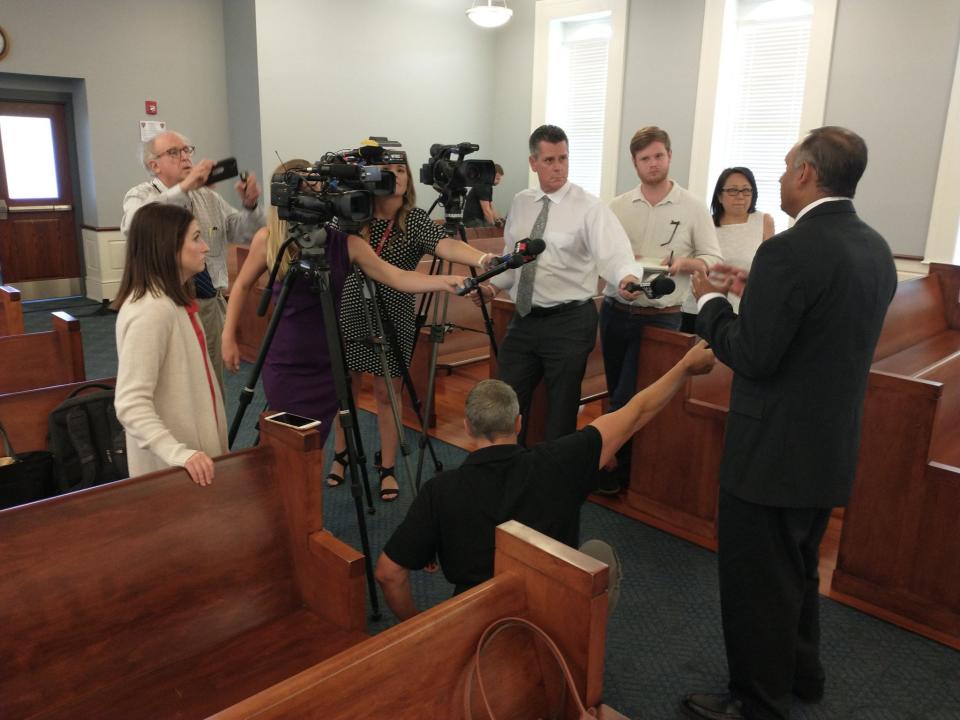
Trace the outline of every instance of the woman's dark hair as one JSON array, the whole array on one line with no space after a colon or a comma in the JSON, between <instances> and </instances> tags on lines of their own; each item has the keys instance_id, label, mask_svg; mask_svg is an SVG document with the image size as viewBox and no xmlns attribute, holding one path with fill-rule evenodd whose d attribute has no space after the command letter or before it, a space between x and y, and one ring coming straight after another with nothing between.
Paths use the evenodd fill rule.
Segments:
<instances>
[{"instance_id":1,"label":"woman's dark hair","mask_svg":"<svg viewBox=\"0 0 960 720\"><path fill-rule=\"evenodd\" d=\"M739 166L724 169L719 176L713 192L711 207L711 212L713 220L715 226L719 227L721 218L724 213L724 209L721 203L720 198L721 191L730 175L739 173L747 178L752 190L751 202L748 209L748 214L756 212L756 207L758 196L758 190L756 181L753 172L748 168Z\"/></svg>"},{"instance_id":2,"label":"woman's dark hair","mask_svg":"<svg viewBox=\"0 0 960 720\"><path fill-rule=\"evenodd\" d=\"M181 279L178 257L190 225L194 218L190 212L180 206L158 203L150 203L137 210L130 225L126 247L126 260L119 291L111 306L118 310L126 300L136 301L149 292L154 296L167 295L176 305L187 306L193 302L194 286L191 279L185 283Z\"/></svg>"}]
</instances>

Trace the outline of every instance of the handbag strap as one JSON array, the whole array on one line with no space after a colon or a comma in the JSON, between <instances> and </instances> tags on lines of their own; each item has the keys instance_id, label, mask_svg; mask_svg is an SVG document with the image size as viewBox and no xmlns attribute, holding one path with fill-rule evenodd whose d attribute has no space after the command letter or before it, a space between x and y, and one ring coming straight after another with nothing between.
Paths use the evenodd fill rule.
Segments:
<instances>
[{"instance_id":1,"label":"handbag strap","mask_svg":"<svg viewBox=\"0 0 960 720\"><path fill-rule=\"evenodd\" d=\"M496 635L509 628L516 627L523 628L539 636L554 657L562 672L566 688L570 690L580 719L595 718L594 714L587 710L580 698L569 667L561 651L552 638L540 627L527 619L516 617L507 617L495 621L485 629L478 642L473 658L473 666L467 676L464 695L465 717L471 719L471 709L473 674L477 675L477 684L482 702L490 720L496 720L488 699L481 670L481 659L483 651Z\"/></svg>"}]
</instances>

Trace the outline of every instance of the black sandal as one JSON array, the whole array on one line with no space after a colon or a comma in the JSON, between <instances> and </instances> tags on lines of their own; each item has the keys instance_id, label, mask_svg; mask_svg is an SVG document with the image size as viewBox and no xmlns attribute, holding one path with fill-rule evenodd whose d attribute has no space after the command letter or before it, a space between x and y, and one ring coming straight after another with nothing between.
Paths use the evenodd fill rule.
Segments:
<instances>
[{"instance_id":1,"label":"black sandal","mask_svg":"<svg viewBox=\"0 0 960 720\"><path fill-rule=\"evenodd\" d=\"M394 467L385 467L379 466L378 471L380 479L380 499L384 502L393 502L399 497L400 493L399 484L395 476ZM383 488L384 480L391 476L398 485L396 488Z\"/></svg>"},{"instance_id":2,"label":"black sandal","mask_svg":"<svg viewBox=\"0 0 960 720\"><path fill-rule=\"evenodd\" d=\"M335 473L331 470L326 479L326 483L328 487L336 487L344 483L344 476ZM339 463L344 469L344 473L345 475L349 457L347 449L340 452L335 452L333 462Z\"/></svg>"}]
</instances>

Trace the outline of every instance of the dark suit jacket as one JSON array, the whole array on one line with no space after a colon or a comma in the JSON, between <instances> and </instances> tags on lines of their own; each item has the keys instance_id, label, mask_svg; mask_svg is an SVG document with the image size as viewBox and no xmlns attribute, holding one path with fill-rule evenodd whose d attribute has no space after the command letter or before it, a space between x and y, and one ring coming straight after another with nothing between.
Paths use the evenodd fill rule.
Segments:
<instances>
[{"instance_id":1,"label":"dark suit jacket","mask_svg":"<svg viewBox=\"0 0 960 720\"><path fill-rule=\"evenodd\" d=\"M749 502L786 507L830 507L847 503L855 473L867 376L886 311L896 289L896 273L890 249L882 237L858 218L850 200L827 202L811 210L791 228L762 243L756 254L737 317L724 297L708 301L698 315L697 333L712 346L718 359L734 371L720 482L722 488Z\"/></svg>"}]
</instances>

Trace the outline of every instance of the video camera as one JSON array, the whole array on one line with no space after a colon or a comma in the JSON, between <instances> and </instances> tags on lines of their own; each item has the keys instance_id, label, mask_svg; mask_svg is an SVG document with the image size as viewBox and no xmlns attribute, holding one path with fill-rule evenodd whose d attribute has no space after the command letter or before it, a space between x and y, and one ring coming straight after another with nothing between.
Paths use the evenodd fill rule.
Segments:
<instances>
[{"instance_id":1,"label":"video camera","mask_svg":"<svg viewBox=\"0 0 960 720\"><path fill-rule=\"evenodd\" d=\"M338 217L340 227L346 232L357 232L373 215L372 196L377 195L391 195L395 189L395 177L393 173L378 166L389 162L389 149L381 147L363 147L327 153L310 167L290 170L271 177L271 204L277 207L280 219L296 223L319 225Z\"/></svg>"},{"instance_id":2,"label":"video camera","mask_svg":"<svg viewBox=\"0 0 960 720\"><path fill-rule=\"evenodd\" d=\"M463 142L456 145L433 144L430 149L430 159L420 168L420 182L430 186L444 197L455 195L465 195L468 188L481 184L493 184L495 177L495 163L490 160L464 160L467 155L480 149L477 144Z\"/></svg>"}]
</instances>

